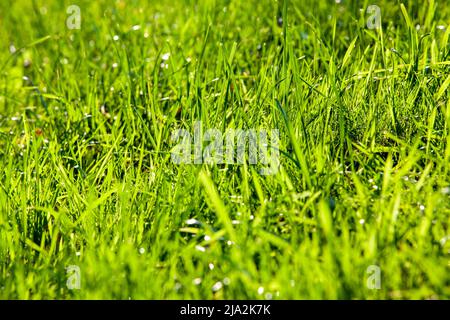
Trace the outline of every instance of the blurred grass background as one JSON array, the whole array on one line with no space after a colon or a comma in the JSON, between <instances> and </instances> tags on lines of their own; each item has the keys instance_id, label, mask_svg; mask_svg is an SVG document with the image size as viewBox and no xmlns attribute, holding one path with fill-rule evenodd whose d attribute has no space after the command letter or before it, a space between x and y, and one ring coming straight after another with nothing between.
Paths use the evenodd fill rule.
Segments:
<instances>
[{"instance_id":1,"label":"blurred grass background","mask_svg":"<svg viewBox=\"0 0 450 320\"><path fill-rule=\"evenodd\" d=\"M7 299L432 299L450 298L450 200L450 96L450 10L447 1L235 1L211 0L193 1L37 1L1 1L0 6L0 255L0 298ZM176 165L170 162L171 131L179 127L193 132L193 123L200 119L207 128L280 129L281 168L276 175L260 176L256 165ZM68 7L75 3L81 9L81 29L70 30L66 25ZM81 290L67 289L67 266L78 265L81 271ZM380 6L382 29L367 29L368 5ZM369 290L367 268L372 265L381 267L381 289Z\"/></svg>"}]
</instances>

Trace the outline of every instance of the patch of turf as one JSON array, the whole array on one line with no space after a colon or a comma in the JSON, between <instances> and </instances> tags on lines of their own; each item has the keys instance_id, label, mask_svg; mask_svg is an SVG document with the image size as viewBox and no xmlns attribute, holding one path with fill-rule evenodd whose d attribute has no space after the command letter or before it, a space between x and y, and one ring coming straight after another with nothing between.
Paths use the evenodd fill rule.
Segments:
<instances>
[{"instance_id":1,"label":"patch of turf","mask_svg":"<svg viewBox=\"0 0 450 320\"><path fill-rule=\"evenodd\" d=\"M0 298L7 299L245 299L345 299L450 298L450 75L450 8L445 0L376 1L381 11L381 29L367 28L369 1L237 1L233 0L171 1L77 1L9 0L0 2ZM181 128L193 133L195 121L201 121L206 128L280 130L280 169L275 175L259 175L257 165L175 165L171 160L171 131ZM69 29L67 8L74 3L81 9L81 29ZM66 271L70 265L80 269L80 289L70 290L66 283L73 276ZM371 270L380 271L379 289L369 287L377 273Z\"/></svg>"}]
</instances>

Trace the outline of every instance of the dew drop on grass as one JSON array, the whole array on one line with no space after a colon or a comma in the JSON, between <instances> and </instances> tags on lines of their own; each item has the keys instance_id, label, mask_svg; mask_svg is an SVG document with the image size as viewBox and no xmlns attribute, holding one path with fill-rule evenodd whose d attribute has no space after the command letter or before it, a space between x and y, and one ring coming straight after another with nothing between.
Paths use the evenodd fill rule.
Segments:
<instances>
[{"instance_id":1,"label":"dew drop on grass","mask_svg":"<svg viewBox=\"0 0 450 320\"><path fill-rule=\"evenodd\" d=\"M222 282L219 281L215 283L212 288L213 291L216 292L222 289L223 287L223 286Z\"/></svg>"},{"instance_id":2,"label":"dew drop on grass","mask_svg":"<svg viewBox=\"0 0 450 320\"><path fill-rule=\"evenodd\" d=\"M197 278L193 279L193 284L196 285L200 285L202 281L202 279L200 278Z\"/></svg>"},{"instance_id":3,"label":"dew drop on grass","mask_svg":"<svg viewBox=\"0 0 450 320\"><path fill-rule=\"evenodd\" d=\"M278 17L277 20L277 25L280 27L284 26L283 25L283 18L282 17Z\"/></svg>"},{"instance_id":4,"label":"dew drop on grass","mask_svg":"<svg viewBox=\"0 0 450 320\"><path fill-rule=\"evenodd\" d=\"M206 248L202 246L198 245L196 245L195 248L197 251L204 252L206 251Z\"/></svg>"},{"instance_id":5,"label":"dew drop on grass","mask_svg":"<svg viewBox=\"0 0 450 320\"><path fill-rule=\"evenodd\" d=\"M259 287L257 291L259 295L262 295L264 292L264 287Z\"/></svg>"},{"instance_id":6,"label":"dew drop on grass","mask_svg":"<svg viewBox=\"0 0 450 320\"><path fill-rule=\"evenodd\" d=\"M185 221L187 222L184 222L188 225L200 225L201 223L201 222L195 219L192 218Z\"/></svg>"},{"instance_id":7,"label":"dew drop on grass","mask_svg":"<svg viewBox=\"0 0 450 320\"><path fill-rule=\"evenodd\" d=\"M227 277L226 276L223 280L223 284L227 286L231 283L230 279Z\"/></svg>"},{"instance_id":8,"label":"dew drop on grass","mask_svg":"<svg viewBox=\"0 0 450 320\"><path fill-rule=\"evenodd\" d=\"M445 187L441 189L441 193L445 195L450 194L450 187Z\"/></svg>"},{"instance_id":9,"label":"dew drop on grass","mask_svg":"<svg viewBox=\"0 0 450 320\"><path fill-rule=\"evenodd\" d=\"M118 41L120 39L118 35L114 35L113 38L114 41Z\"/></svg>"},{"instance_id":10,"label":"dew drop on grass","mask_svg":"<svg viewBox=\"0 0 450 320\"><path fill-rule=\"evenodd\" d=\"M162 60L165 61L169 60L170 56L170 53L166 53L162 55Z\"/></svg>"},{"instance_id":11,"label":"dew drop on grass","mask_svg":"<svg viewBox=\"0 0 450 320\"><path fill-rule=\"evenodd\" d=\"M139 250L139 252L141 255L145 253L145 250L142 246Z\"/></svg>"},{"instance_id":12,"label":"dew drop on grass","mask_svg":"<svg viewBox=\"0 0 450 320\"><path fill-rule=\"evenodd\" d=\"M213 270L215 267L213 263L209 263L208 267L209 267L210 270Z\"/></svg>"}]
</instances>

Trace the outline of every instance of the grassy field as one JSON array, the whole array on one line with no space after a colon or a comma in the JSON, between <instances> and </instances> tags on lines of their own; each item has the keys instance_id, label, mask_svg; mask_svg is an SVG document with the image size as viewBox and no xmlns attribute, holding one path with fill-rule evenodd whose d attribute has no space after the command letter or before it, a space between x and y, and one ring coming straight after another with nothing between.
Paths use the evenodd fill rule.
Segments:
<instances>
[{"instance_id":1,"label":"grassy field","mask_svg":"<svg viewBox=\"0 0 450 320\"><path fill-rule=\"evenodd\" d=\"M360 1L277 0L127 1L2 0L0 10L0 299L446 299L450 298L450 8L448 0ZM206 128L279 130L280 165L276 173L262 176L259 164L175 164L171 159L173 130L184 129L192 133L197 120ZM369 5L380 7L381 27L373 28L374 17ZM77 21L70 4L79 6L81 21Z\"/></svg>"}]
</instances>

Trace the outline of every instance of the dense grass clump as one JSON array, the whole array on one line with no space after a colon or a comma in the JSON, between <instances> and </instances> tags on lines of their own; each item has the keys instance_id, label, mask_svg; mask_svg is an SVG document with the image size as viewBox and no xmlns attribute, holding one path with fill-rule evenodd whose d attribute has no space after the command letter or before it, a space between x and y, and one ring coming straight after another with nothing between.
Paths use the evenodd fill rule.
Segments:
<instances>
[{"instance_id":1,"label":"dense grass clump","mask_svg":"<svg viewBox=\"0 0 450 320\"><path fill-rule=\"evenodd\" d=\"M86 1L5 0L0 3L0 298L6 299L200 299L347 299L450 298L450 7L446 0L365 1L267 0ZM206 128L280 130L280 166L277 174L261 175L257 164L176 164L171 161L171 132L181 128L193 133L197 120ZM81 29L67 28L68 6L75 4L81 9ZM381 8L381 28L367 28L370 4ZM80 268L80 290L67 287L69 266Z\"/></svg>"}]
</instances>

